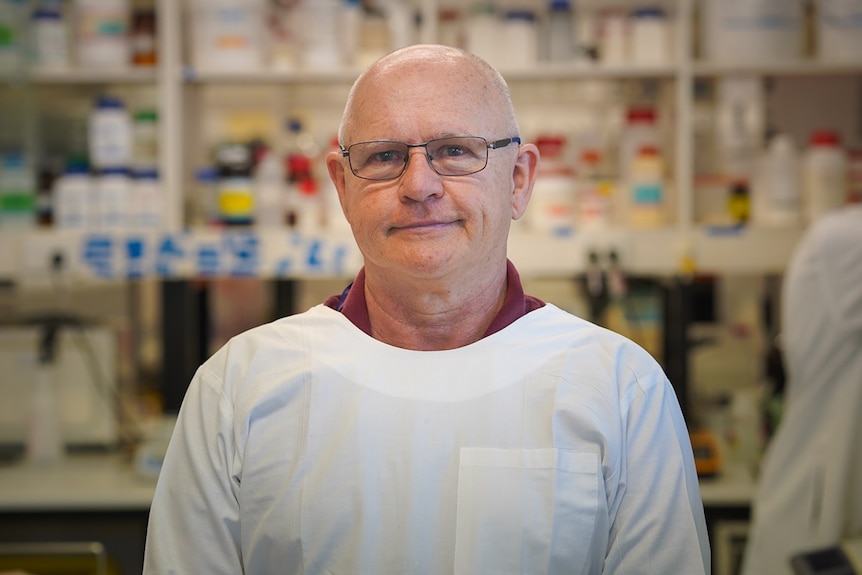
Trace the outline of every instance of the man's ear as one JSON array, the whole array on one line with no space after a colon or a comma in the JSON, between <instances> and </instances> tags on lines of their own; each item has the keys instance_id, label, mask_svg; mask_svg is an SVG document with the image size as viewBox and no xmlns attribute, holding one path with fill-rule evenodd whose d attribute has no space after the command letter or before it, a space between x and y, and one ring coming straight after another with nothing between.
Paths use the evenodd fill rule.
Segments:
<instances>
[{"instance_id":1,"label":"man's ear","mask_svg":"<svg viewBox=\"0 0 862 575\"><path fill-rule=\"evenodd\" d=\"M540 160L540 155L538 149L534 144L527 143L519 145L518 154L513 171L512 214L512 219L517 220L524 214L530 199L537 174Z\"/></svg>"},{"instance_id":2,"label":"man's ear","mask_svg":"<svg viewBox=\"0 0 862 575\"><path fill-rule=\"evenodd\" d=\"M342 153L338 150L332 150L326 156L326 164L329 175L335 187L343 212L345 208L345 201L346 173Z\"/></svg>"}]
</instances>

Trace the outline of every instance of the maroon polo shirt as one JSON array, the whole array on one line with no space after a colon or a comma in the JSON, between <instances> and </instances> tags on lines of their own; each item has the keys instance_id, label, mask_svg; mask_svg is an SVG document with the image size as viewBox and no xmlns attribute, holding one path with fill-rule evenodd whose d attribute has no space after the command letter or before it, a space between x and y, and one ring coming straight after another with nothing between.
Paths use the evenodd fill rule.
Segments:
<instances>
[{"instance_id":1,"label":"maroon polo shirt","mask_svg":"<svg viewBox=\"0 0 862 575\"><path fill-rule=\"evenodd\" d=\"M489 326L483 337L486 337L506 327L527 313L544 306L545 302L533 296L525 295L518 273L511 261L507 261L507 293L503 305ZM354 281L340 294L333 295L325 300L324 305L342 312L352 323L367 334L371 336L371 327L365 298L364 289L365 269L361 268Z\"/></svg>"}]
</instances>

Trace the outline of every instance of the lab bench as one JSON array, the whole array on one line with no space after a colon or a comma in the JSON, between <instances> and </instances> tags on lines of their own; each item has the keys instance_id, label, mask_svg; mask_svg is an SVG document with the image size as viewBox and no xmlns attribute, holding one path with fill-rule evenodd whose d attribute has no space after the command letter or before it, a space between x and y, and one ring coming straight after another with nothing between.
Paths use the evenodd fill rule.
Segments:
<instances>
[{"instance_id":1,"label":"lab bench","mask_svg":"<svg viewBox=\"0 0 862 575\"><path fill-rule=\"evenodd\" d=\"M124 574L141 573L148 516L155 485L153 478L139 475L126 459L116 454L68 455L56 466L46 467L20 462L0 466L0 543L49 541L53 542L100 541ZM701 481L701 491L712 541L714 558L719 564L731 562L739 550L733 548L733 542L725 539L729 525L745 527L754 490L753 480L749 474L734 472Z\"/></svg>"}]
</instances>

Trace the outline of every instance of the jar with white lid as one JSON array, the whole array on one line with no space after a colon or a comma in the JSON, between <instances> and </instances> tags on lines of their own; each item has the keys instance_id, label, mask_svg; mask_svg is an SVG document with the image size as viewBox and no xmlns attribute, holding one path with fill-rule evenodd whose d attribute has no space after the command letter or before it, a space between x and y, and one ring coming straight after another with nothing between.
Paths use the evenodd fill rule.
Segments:
<instances>
[{"instance_id":1,"label":"jar with white lid","mask_svg":"<svg viewBox=\"0 0 862 575\"><path fill-rule=\"evenodd\" d=\"M70 63L68 26L58 0L43 0L36 5L32 14L31 25L33 59L34 67L43 70L59 70L68 68Z\"/></svg>"},{"instance_id":2,"label":"jar with white lid","mask_svg":"<svg viewBox=\"0 0 862 575\"><path fill-rule=\"evenodd\" d=\"M766 64L780 62L794 61L802 56L804 23L804 13L803 0L703 0L701 8L702 51L706 60L726 64Z\"/></svg>"},{"instance_id":3,"label":"jar with white lid","mask_svg":"<svg viewBox=\"0 0 862 575\"><path fill-rule=\"evenodd\" d=\"M506 12L502 25L502 32L505 42L497 43L505 56L505 68L510 69L531 69L538 63L538 34L535 11L523 9L513 9Z\"/></svg>"},{"instance_id":4,"label":"jar with white lid","mask_svg":"<svg viewBox=\"0 0 862 575\"><path fill-rule=\"evenodd\" d=\"M629 60L633 65L652 66L662 66L671 64L671 43L672 35L670 23L667 15L661 7L643 7L632 10L629 16L629 31L630 35L629 54Z\"/></svg>"},{"instance_id":5,"label":"jar with white lid","mask_svg":"<svg viewBox=\"0 0 862 575\"><path fill-rule=\"evenodd\" d=\"M89 119L89 149L91 166L96 170L115 168L127 168L132 164L133 150L133 138L132 121L122 100L116 97L108 95L104 95L97 98Z\"/></svg>"},{"instance_id":6,"label":"jar with white lid","mask_svg":"<svg viewBox=\"0 0 862 575\"><path fill-rule=\"evenodd\" d=\"M501 53L501 41L502 23L495 4L491 2L475 2L471 7L467 22L466 50L482 58L492 65L497 66L506 64L504 57Z\"/></svg>"},{"instance_id":7,"label":"jar with white lid","mask_svg":"<svg viewBox=\"0 0 862 575\"><path fill-rule=\"evenodd\" d=\"M575 56L575 36L573 11L569 0L552 0L548 6L547 22L545 59L551 62L570 62Z\"/></svg>"},{"instance_id":8,"label":"jar with white lid","mask_svg":"<svg viewBox=\"0 0 862 575\"><path fill-rule=\"evenodd\" d=\"M838 134L831 130L817 130L812 133L802 162L805 217L808 221L812 221L824 213L839 208L847 203L847 187L848 165L846 154Z\"/></svg>"},{"instance_id":9,"label":"jar with white lid","mask_svg":"<svg viewBox=\"0 0 862 575\"><path fill-rule=\"evenodd\" d=\"M862 0L816 0L817 28L817 58L827 62L836 62L859 63L862 59Z\"/></svg>"},{"instance_id":10,"label":"jar with white lid","mask_svg":"<svg viewBox=\"0 0 862 575\"><path fill-rule=\"evenodd\" d=\"M75 35L74 41L77 48L77 63L80 67L92 69L111 68L125 68L131 66L131 38L130 34L131 6L129 0L75 0L74 9Z\"/></svg>"},{"instance_id":11,"label":"jar with white lid","mask_svg":"<svg viewBox=\"0 0 862 575\"><path fill-rule=\"evenodd\" d=\"M265 30L264 0L189 0L192 48L192 63L195 69L206 71L260 70L263 66L265 58L264 44Z\"/></svg>"}]
</instances>

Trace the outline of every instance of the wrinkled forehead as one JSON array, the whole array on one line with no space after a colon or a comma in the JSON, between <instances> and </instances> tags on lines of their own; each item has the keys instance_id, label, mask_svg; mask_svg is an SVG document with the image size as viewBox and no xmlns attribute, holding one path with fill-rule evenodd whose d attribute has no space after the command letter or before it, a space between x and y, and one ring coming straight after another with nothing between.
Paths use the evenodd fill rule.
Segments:
<instances>
[{"instance_id":1,"label":"wrinkled forehead","mask_svg":"<svg viewBox=\"0 0 862 575\"><path fill-rule=\"evenodd\" d=\"M381 67L370 72L357 83L351 103L346 111L344 136L349 142L372 139L398 139L406 141L420 141L448 135L479 135L485 137L496 136L506 125L500 94L489 78L468 61L462 60L431 61L422 60Z\"/></svg>"}]
</instances>

